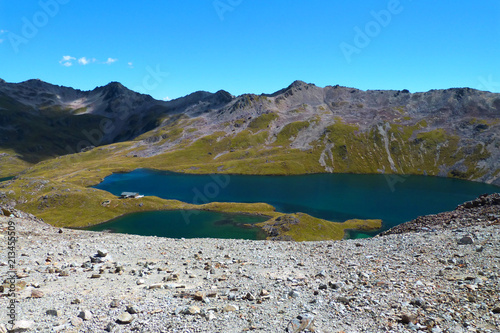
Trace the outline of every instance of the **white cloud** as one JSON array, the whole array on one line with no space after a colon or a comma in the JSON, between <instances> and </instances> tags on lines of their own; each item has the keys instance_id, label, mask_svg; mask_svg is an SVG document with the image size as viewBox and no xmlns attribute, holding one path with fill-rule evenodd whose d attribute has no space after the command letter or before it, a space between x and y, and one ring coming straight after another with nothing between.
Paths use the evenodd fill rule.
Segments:
<instances>
[{"instance_id":1,"label":"white cloud","mask_svg":"<svg viewBox=\"0 0 500 333\"><path fill-rule=\"evenodd\" d=\"M4 30L0 29L0 34L3 34L7 32L7 30Z\"/></svg>"},{"instance_id":2,"label":"white cloud","mask_svg":"<svg viewBox=\"0 0 500 333\"><path fill-rule=\"evenodd\" d=\"M76 58L68 55L67 56L63 56L63 58L58 62L62 65L66 67L69 67L73 65L73 61L77 59Z\"/></svg>"},{"instance_id":3,"label":"white cloud","mask_svg":"<svg viewBox=\"0 0 500 333\"><path fill-rule=\"evenodd\" d=\"M87 57L83 57L78 59L78 63L82 65L87 65L87 64L95 62L96 60L95 58L89 59L85 58Z\"/></svg>"},{"instance_id":4,"label":"white cloud","mask_svg":"<svg viewBox=\"0 0 500 333\"><path fill-rule=\"evenodd\" d=\"M126 63L128 64L129 68L133 68L133 63L131 62Z\"/></svg>"},{"instance_id":5,"label":"white cloud","mask_svg":"<svg viewBox=\"0 0 500 333\"><path fill-rule=\"evenodd\" d=\"M107 64L109 65L119 60L114 58L109 58L104 62L100 62L95 58L80 57L78 59L72 56L67 55L62 57L62 58L59 62L62 66L68 67L72 66L75 62L79 64L84 66L92 63ZM130 64L128 65L132 67L132 63L128 63ZM0 38L0 44L2 40Z\"/></svg>"},{"instance_id":6,"label":"white cloud","mask_svg":"<svg viewBox=\"0 0 500 333\"><path fill-rule=\"evenodd\" d=\"M166 97L162 99L165 101L169 101L172 99L170 97L166 96Z\"/></svg>"},{"instance_id":7,"label":"white cloud","mask_svg":"<svg viewBox=\"0 0 500 333\"><path fill-rule=\"evenodd\" d=\"M104 63L107 64L108 64L108 65L113 63L117 61L119 59L108 58L106 62Z\"/></svg>"}]
</instances>

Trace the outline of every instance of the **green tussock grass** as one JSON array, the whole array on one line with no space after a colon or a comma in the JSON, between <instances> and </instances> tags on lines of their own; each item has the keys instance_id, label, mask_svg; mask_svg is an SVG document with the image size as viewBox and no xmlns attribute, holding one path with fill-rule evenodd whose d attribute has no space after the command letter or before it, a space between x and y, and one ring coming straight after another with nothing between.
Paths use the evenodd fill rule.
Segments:
<instances>
[{"instance_id":1,"label":"green tussock grass","mask_svg":"<svg viewBox=\"0 0 500 333\"><path fill-rule=\"evenodd\" d=\"M303 129L309 127L310 123L307 121L297 121L299 122L295 122L285 125L283 128L278 134L274 143L274 144L283 146L287 146L292 142L291 138L296 137L299 132Z\"/></svg>"},{"instance_id":2,"label":"green tussock grass","mask_svg":"<svg viewBox=\"0 0 500 333\"><path fill-rule=\"evenodd\" d=\"M4 178L14 176L33 165L33 164L25 161L18 155L14 151L5 149L0 149L0 178Z\"/></svg>"},{"instance_id":3,"label":"green tussock grass","mask_svg":"<svg viewBox=\"0 0 500 333\"><path fill-rule=\"evenodd\" d=\"M253 131L257 131L259 130L266 129L272 121L278 118L278 115L275 113L269 113L262 115L254 119L249 123L248 128L249 129Z\"/></svg>"},{"instance_id":4,"label":"green tussock grass","mask_svg":"<svg viewBox=\"0 0 500 333\"><path fill-rule=\"evenodd\" d=\"M345 234L345 230L353 229L360 230L375 230L381 228L382 222L381 220L351 220L341 223L333 222L321 219L302 213L297 213L295 214L283 214L279 216L289 215L299 220L299 224L291 224L284 228L286 231L280 232L280 236L289 236L295 241L315 241L340 240L344 238ZM275 223L275 218L256 225L262 227L269 224L271 225Z\"/></svg>"}]
</instances>

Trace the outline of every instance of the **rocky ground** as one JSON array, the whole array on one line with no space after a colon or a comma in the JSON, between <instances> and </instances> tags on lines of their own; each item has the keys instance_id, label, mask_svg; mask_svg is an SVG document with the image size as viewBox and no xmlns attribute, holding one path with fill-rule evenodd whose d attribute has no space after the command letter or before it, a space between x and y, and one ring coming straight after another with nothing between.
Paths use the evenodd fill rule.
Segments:
<instances>
[{"instance_id":1,"label":"rocky ground","mask_svg":"<svg viewBox=\"0 0 500 333\"><path fill-rule=\"evenodd\" d=\"M371 239L305 243L206 239L172 239L103 233L54 228L27 214L4 207L0 216L0 223L3 231L0 237L0 269L3 285L0 301L0 333L10 329L7 307L10 303L8 277L8 226L14 226L18 240L16 246L16 326L13 331L52 332L284 332L314 331L319 332L500 332L500 207L496 195L480 199L490 204L464 204L456 211L422 219L416 227L392 231L405 233L380 236ZM480 215L487 210L489 215Z\"/></svg>"}]
</instances>

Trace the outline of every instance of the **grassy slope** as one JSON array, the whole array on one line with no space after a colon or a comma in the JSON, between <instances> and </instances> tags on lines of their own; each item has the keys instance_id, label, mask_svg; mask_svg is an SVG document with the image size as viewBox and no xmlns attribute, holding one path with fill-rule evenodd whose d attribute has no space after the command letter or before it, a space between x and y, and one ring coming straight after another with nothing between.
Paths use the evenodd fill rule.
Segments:
<instances>
[{"instance_id":1,"label":"grassy slope","mask_svg":"<svg viewBox=\"0 0 500 333\"><path fill-rule=\"evenodd\" d=\"M327 146L332 146L325 161L336 172L368 173L389 172L408 174L438 174L441 165L451 166L462 160L468 171L449 175L465 178L480 176L485 171L478 167L478 163L490 155L478 146L466 155L458 145L459 138L442 130L426 130L426 122L410 125L393 124L388 132L390 153L397 170L392 171L383 137L376 128L362 133L357 126L343 123L340 119L326 129L322 136L306 150L292 148L293 140L303 129L311 125L315 120L289 123L273 138L268 131L268 125L278 117L272 112L251 121L247 129L233 135L217 132L194 141L182 140L184 132L192 133L195 129L188 127L191 120L180 118L165 127L142 135L139 139L149 139L153 137L157 145L178 140L175 149L149 158L132 157L143 147L134 147L138 140L96 148L88 152L60 157L40 163L24 173L18 180L3 184L8 191L14 191L8 197L22 203L18 207L36 215L57 226L85 226L106 221L129 212L164 209L208 209L220 211L250 213L276 217L277 213L269 205L245 204L209 204L204 207L198 207L179 202L151 197L138 200L117 200L112 194L87 187L97 184L106 176L116 172L125 172L142 167L192 173L273 174L300 174L325 172L319 161ZM343 230L362 228L364 223L372 227L377 225L377 221L350 221L343 225L299 214L300 224L294 227L286 234L297 240L323 239L319 235L334 239L342 238ZM9 175L21 168L17 164L2 164L4 175ZM109 206L103 207L102 202L110 200ZM39 183L48 180L48 185Z\"/></svg>"}]
</instances>

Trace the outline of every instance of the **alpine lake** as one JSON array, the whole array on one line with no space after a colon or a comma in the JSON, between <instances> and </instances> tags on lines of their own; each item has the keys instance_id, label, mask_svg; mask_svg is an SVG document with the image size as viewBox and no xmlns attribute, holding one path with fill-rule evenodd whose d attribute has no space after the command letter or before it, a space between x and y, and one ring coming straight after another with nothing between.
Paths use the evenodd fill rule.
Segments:
<instances>
[{"instance_id":1,"label":"alpine lake","mask_svg":"<svg viewBox=\"0 0 500 333\"><path fill-rule=\"evenodd\" d=\"M383 223L382 229L372 232L350 231L346 234L346 238L360 238L369 237L419 216L454 210L459 204L473 199L482 194L500 192L500 187L487 184L440 177L422 176L339 174L318 174L285 176L226 175L222 174L210 175L186 174L145 169L138 169L128 173L114 174L107 177L95 188L107 191L118 196L123 192L134 192L147 196L156 196L166 199L173 199L194 204L203 204L211 202L239 202L250 203L263 202L274 206L278 212L289 213L302 212L316 217L335 222L342 222L351 219L381 219ZM134 213L123 216L109 222L93 226L85 229L96 231L107 231L150 236L177 238L212 238L265 239L266 235L260 228L253 228L249 225L265 221L266 217L203 211L185 211L177 210Z\"/></svg>"}]
</instances>

